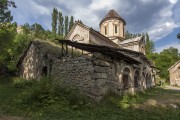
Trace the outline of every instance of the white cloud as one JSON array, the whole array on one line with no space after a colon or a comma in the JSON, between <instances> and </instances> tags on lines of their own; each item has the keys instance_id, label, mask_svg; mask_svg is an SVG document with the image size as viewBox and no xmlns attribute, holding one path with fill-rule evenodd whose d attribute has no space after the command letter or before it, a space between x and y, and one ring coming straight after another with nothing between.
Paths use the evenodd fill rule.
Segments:
<instances>
[{"instance_id":1,"label":"white cloud","mask_svg":"<svg viewBox=\"0 0 180 120\"><path fill-rule=\"evenodd\" d=\"M179 51L180 53L180 42L178 43L179 42L170 44L160 47L156 48L156 52L158 52L159 53L165 49L167 49L171 47L177 48Z\"/></svg>"},{"instance_id":2,"label":"white cloud","mask_svg":"<svg viewBox=\"0 0 180 120\"><path fill-rule=\"evenodd\" d=\"M49 15L51 12L49 9L44 6L39 5L32 1L31 0L31 5L30 6L34 7L30 10L38 11L38 14L36 11L36 14L47 15Z\"/></svg>"},{"instance_id":3,"label":"white cloud","mask_svg":"<svg viewBox=\"0 0 180 120\"><path fill-rule=\"evenodd\" d=\"M146 29L150 35L153 41L154 39L155 41L160 39L166 36L171 33L172 33L175 28L180 27L180 21L176 22L175 21L173 18L173 14L172 14L174 6L175 6L174 3L178 1L175 0L171 0L171 3L173 4L168 4L170 5L161 10L159 14L160 18L160 19L155 20L158 21L151 27L147 29ZM179 13L174 13L177 14Z\"/></svg>"},{"instance_id":4,"label":"white cloud","mask_svg":"<svg viewBox=\"0 0 180 120\"><path fill-rule=\"evenodd\" d=\"M97 10L108 9L112 9L113 8L113 4L119 2L116 0L97 0L99 1L95 0L92 0L92 4L89 5L89 9L92 10Z\"/></svg>"},{"instance_id":5,"label":"white cloud","mask_svg":"<svg viewBox=\"0 0 180 120\"><path fill-rule=\"evenodd\" d=\"M177 3L178 0L169 0L169 2L173 4Z\"/></svg>"},{"instance_id":6,"label":"white cloud","mask_svg":"<svg viewBox=\"0 0 180 120\"><path fill-rule=\"evenodd\" d=\"M51 29L51 16L52 8L54 7L58 8L58 10L62 11L64 15L73 15L77 21L78 18L83 21L86 25L91 26L97 30L99 30L99 23L111 8L117 10L120 15L124 18L129 18L133 19L129 22L127 22L127 27L129 31L142 32L148 32L152 40L158 40L164 37L172 32L174 28L180 27L180 22L179 13L174 13L174 7L177 7L176 11L179 11L178 6L180 9L180 5L178 0L136 0L130 1L132 0L85 0L87 1L81 0L66 0L66 2L63 0L54 1L46 0L32 0L28 1L22 0L15 0L17 7L13 12L14 16L14 20L21 24L26 23L30 23L39 22L46 28ZM147 14L152 17L146 20ZM161 5L168 2L165 7ZM154 7L158 8L157 11L153 10ZM134 25L132 22L139 23ZM143 14L139 13L144 10ZM148 12L152 10L154 12ZM136 16L136 19L132 18ZM140 20L145 19L145 21ZM136 22L140 21L142 22Z\"/></svg>"}]
</instances>

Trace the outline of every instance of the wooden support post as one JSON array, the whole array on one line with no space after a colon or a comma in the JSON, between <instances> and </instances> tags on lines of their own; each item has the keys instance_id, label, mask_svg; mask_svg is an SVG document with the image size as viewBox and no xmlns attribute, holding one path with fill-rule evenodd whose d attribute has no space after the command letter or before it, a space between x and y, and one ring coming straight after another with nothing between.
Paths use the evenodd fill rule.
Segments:
<instances>
[{"instance_id":1,"label":"wooden support post","mask_svg":"<svg viewBox=\"0 0 180 120\"><path fill-rule=\"evenodd\" d=\"M72 47L72 50L71 53L73 57L73 45Z\"/></svg>"},{"instance_id":2,"label":"wooden support post","mask_svg":"<svg viewBox=\"0 0 180 120\"><path fill-rule=\"evenodd\" d=\"M66 55L68 55L68 47L66 43Z\"/></svg>"},{"instance_id":3,"label":"wooden support post","mask_svg":"<svg viewBox=\"0 0 180 120\"><path fill-rule=\"evenodd\" d=\"M61 52L63 57L63 53L64 47L62 42L62 51Z\"/></svg>"}]
</instances>

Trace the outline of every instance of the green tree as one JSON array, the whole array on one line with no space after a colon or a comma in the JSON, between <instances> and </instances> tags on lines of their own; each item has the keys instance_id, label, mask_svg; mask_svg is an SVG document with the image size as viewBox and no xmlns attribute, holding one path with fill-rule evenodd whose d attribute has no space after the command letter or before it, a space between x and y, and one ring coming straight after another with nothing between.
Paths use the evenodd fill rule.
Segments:
<instances>
[{"instance_id":1,"label":"green tree","mask_svg":"<svg viewBox=\"0 0 180 120\"><path fill-rule=\"evenodd\" d=\"M53 10L52 17L52 24L51 22L52 27L52 31L55 36L56 36L57 30L57 23L58 15L58 11L55 7Z\"/></svg>"},{"instance_id":2,"label":"green tree","mask_svg":"<svg viewBox=\"0 0 180 120\"><path fill-rule=\"evenodd\" d=\"M31 25L31 31L33 35L33 37L38 38L45 39L45 31L43 27L39 24L37 23L33 23L35 24Z\"/></svg>"},{"instance_id":3,"label":"green tree","mask_svg":"<svg viewBox=\"0 0 180 120\"><path fill-rule=\"evenodd\" d=\"M70 18L69 27L69 31L70 31L74 24L74 19L72 15Z\"/></svg>"},{"instance_id":4,"label":"green tree","mask_svg":"<svg viewBox=\"0 0 180 120\"><path fill-rule=\"evenodd\" d=\"M0 0L0 23L5 22L11 22L13 20L13 16L11 14L11 10L10 12L9 7L17 8L16 7L15 2L14 2L10 0Z\"/></svg>"},{"instance_id":5,"label":"green tree","mask_svg":"<svg viewBox=\"0 0 180 120\"><path fill-rule=\"evenodd\" d=\"M23 33L27 35L30 34L31 28L31 26L27 23L26 23L22 26L23 32Z\"/></svg>"},{"instance_id":6,"label":"green tree","mask_svg":"<svg viewBox=\"0 0 180 120\"><path fill-rule=\"evenodd\" d=\"M130 31L126 31L125 34L125 39L129 39L141 36L143 35L139 33L134 34L129 32Z\"/></svg>"},{"instance_id":7,"label":"green tree","mask_svg":"<svg viewBox=\"0 0 180 120\"><path fill-rule=\"evenodd\" d=\"M150 39L148 34L146 32L146 56L147 56L154 52L155 48L154 50L154 42L151 40Z\"/></svg>"},{"instance_id":8,"label":"green tree","mask_svg":"<svg viewBox=\"0 0 180 120\"><path fill-rule=\"evenodd\" d=\"M65 16L65 37L68 33L68 29L69 30L68 28L69 24L68 26L69 23L68 16Z\"/></svg>"},{"instance_id":9,"label":"green tree","mask_svg":"<svg viewBox=\"0 0 180 120\"><path fill-rule=\"evenodd\" d=\"M11 56L13 51L12 51L11 47L13 46L13 40L16 34L17 34L16 31L17 24L16 23L10 24L12 23L4 23L0 24L6 27L0 27L0 52L1 53L0 56L0 68L7 67L11 62L11 60L15 59Z\"/></svg>"},{"instance_id":10,"label":"green tree","mask_svg":"<svg viewBox=\"0 0 180 120\"><path fill-rule=\"evenodd\" d=\"M63 25L64 19L61 12L59 12L58 15L58 35L63 36L64 33L62 32L64 32L63 27L64 29Z\"/></svg>"},{"instance_id":11,"label":"green tree","mask_svg":"<svg viewBox=\"0 0 180 120\"><path fill-rule=\"evenodd\" d=\"M180 39L180 33L178 33L177 36L178 39Z\"/></svg>"},{"instance_id":12,"label":"green tree","mask_svg":"<svg viewBox=\"0 0 180 120\"><path fill-rule=\"evenodd\" d=\"M161 78L166 78L164 79L168 80L169 76L168 68L180 59L180 54L178 53L178 49L171 47L168 49L166 49L161 52L160 53L158 56L154 56L156 57L155 59L153 58L155 62L155 66L158 68L159 68L160 71L159 74Z\"/></svg>"}]
</instances>

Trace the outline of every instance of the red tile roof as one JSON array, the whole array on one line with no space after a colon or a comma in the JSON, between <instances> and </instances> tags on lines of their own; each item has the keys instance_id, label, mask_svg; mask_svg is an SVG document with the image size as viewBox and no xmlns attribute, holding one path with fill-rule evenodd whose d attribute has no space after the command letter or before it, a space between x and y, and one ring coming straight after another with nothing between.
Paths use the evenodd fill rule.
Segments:
<instances>
[{"instance_id":1,"label":"red tile roof","mask_svg":"<svg viewBox=\"0 0 180 120\"><path fill-rule=\"evenodd\" d=\"M118 19L122 21L123 21L123 22L126 26L126 23L124 19L114 10L110 10L109 12L105 17L100 23L100 25L105 21L113 18Z\"/></svg>"}]
</instances>

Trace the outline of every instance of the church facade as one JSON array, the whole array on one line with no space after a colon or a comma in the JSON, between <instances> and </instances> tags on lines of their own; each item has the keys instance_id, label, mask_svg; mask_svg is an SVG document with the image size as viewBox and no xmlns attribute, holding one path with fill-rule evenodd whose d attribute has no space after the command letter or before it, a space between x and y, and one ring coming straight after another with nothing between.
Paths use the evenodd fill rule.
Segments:
<instances>
[{"instance_id":1,"label":"church facade","mask_svg":"<svg viewBox=\"0 0 180 120\"><path fill-rule=\"evenodd\" d=\"M180 86L180 60L178 61L168 69L170 76L170 85L179 86Z\"/></svg>"},{"instance_id":2,"label":"church facade","mask_svg":"<svg viewBox=\"0 0 180 120\"><path fill-rule=\"evenodd\" d=\"M18 66L21 76L27 79L36 79L40 78L42 74L52 77L55 83L63 85L72 86L77 88L92 99L99 100L105 95L111 92L121 95L125 93L132 93L152 87L155 85L154 72L152 63L146 58L145 53L145 41L143 37L139 37L130 39L125 39L125 27L126 23L124 19L120 16L112 9L99 24L100 28L100 32L97 31L89 27L78 21L74 25L64 40L59 41L61 45L58 47L49 47L52 49L47 49L49 45L39 41L33 42L32 40L31 44L24 53L19 61ZM30 71L33 73L30 74L26 71ZM41 62L36 61L44 61L42 65ZM52 48L56 48L55 52ZM59 51L57 55L57 51Z\"/></svg>"},{"instance_id":3,"label":"church facade","mask_svg":"<svg viewBox=\"0 0 180 120\"><path fill-rule=\"evenodd\" d=\"M91 28L77 21L65 39L71 40L76 42L92 44L109 46L113 47L129 49L130 50L140 52L144 54L145 56L145 41L143 37L139 37L125 40L125 27L126 23L124 19L113 10L110 10L108 14L105 17L100 23L99 25L100 27L100 32L98 32Z\"/></svg>"}]
</instances>

